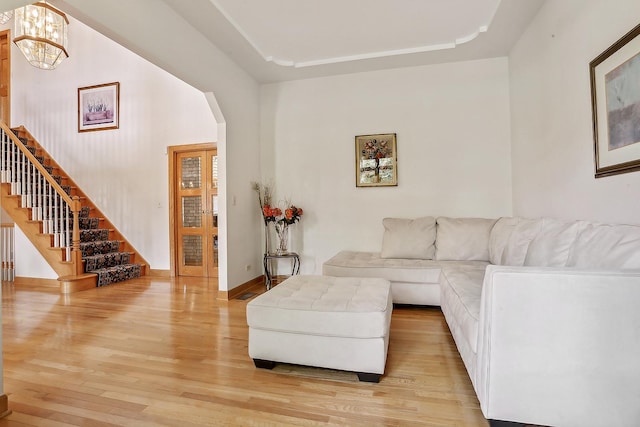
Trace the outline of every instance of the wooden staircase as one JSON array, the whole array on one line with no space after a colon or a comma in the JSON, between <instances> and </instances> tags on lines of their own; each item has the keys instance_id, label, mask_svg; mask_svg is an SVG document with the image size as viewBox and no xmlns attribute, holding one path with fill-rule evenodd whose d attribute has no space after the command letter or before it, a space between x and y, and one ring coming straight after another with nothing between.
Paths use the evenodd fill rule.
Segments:
<instances>
[{"instance_id":1,"label":"wooden staircase","mask_svg":"<svg viewBox=\"0 0 640 427\"><path fill-rule=\"evenodd\" d=\"M59 165L51 157L24 127L9 129L4 122L0 122L0 190L3 208L33 244L59 277L61 294L102 286L108 276L115 277L114 281L126 279L126 274L118 279L119 273L108 270L114 268L97 263L94 256L106 254L109 260L123 260L141 275L147 275L148 264L144 259ZM85 240L96 237L105 240L96 244L86 243ZM86 272L87 266L94 270Z\"/></svg>"}]
</instances>

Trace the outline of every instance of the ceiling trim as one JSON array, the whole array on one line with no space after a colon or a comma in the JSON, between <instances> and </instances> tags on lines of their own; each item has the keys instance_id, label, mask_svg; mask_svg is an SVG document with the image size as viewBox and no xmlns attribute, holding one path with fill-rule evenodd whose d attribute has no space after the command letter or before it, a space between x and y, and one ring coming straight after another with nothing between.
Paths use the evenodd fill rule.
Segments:
<instances>
[{"instance_id":1,"label":"ceiling trim","mask_svg":"<svg viewBox=\"0 0 640 427\"><path fill-rule=\"evenodd\" d=\"M399 49L380 51L361 54L324 58L313 60L296 62L292 60L283 58L277 58L262 51L258 45L222 6L218 0L210 0L222 15L262 58L266 62L270 62L283 67L304 68L316 66L379 58L437 51L451 49L475 39L482 33L486 33L494 19L499 6L499 1L493 12L489 21L486 25L480 26L477 31L467 35L462 36L450 42L438 44Z\"/></svg>"}]
</instances>

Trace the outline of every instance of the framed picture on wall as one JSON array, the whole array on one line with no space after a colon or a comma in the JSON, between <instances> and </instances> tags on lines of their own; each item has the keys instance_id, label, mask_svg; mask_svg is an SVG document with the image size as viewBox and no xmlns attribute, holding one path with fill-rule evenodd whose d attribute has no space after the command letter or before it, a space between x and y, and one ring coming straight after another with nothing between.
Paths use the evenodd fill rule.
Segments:
<instances>
[{"instance_id":1,"label":"framed picture on wall","mask_svg":"<svg viewBox=\"0 0 640 427\"><path fill-rule=\"evenodd\" d=\"M640 170L640 24L590 62L591 93L594 141L595 174L596 178Z\"/></svg>"},{"instance_id":2,"label":"framed picture on wall","mask_svg":"<svg viewBox=\"0 0 640 427\"><path fill-rule=\"evenodd\" d=\"M78 88L78 132L85 132L102 130L119 129L119 82L110 83Z\"/></svg>"},{"instance_id":3,"label":"framed picture on wall","mask_svg":"<svg viewBox=\"0 0 640 427\"><path fill-rule=\"evenodd\" d=\"M384 134L360 135L355 137L356 171L356 187L362 187L389 186L397 186L397 158L396 133Z\"/></svg>"}]
</instances>

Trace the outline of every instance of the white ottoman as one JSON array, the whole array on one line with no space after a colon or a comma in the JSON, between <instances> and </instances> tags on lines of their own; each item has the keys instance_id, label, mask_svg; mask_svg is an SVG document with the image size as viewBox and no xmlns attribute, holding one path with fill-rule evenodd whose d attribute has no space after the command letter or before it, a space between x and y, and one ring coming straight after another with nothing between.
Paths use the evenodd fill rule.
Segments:
<instances>
[{"instance_id":1,"label":"white ottoman","mask_svg":"<svg viewBox=\"0 0 640 427\"><path fill-rule=\"evenodd\" d=\"M360 381L378 382L385 369L391 316L393 308L389 281L385 279L319 276L303 276L291 276L280 284L249 302L247 306L247 320L249 327L249 354L257 367L271 369L276 362L280 362L357 372Z\"/></svg>"}]
</instances>

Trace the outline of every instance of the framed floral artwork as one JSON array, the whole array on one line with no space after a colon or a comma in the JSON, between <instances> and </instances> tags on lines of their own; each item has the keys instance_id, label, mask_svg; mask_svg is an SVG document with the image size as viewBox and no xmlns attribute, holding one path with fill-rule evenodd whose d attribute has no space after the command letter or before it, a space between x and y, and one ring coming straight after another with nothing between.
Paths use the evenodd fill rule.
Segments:
<instances>
[{"instance_id":1,"label":"framed floral artwork","mask_svg":"<svg viewBox=\"0 0 640 427\"><path fill-rule=\"evenodd\" d=\"M361 135L355 137L356 165L356 187L362 187L391 186L397 186L397 146L395 133L383 134Z\"/></svg>"},{"instance_id":2,"label":"framed floral artwork","mask_svg":"<svg viewBox=\"0 0 640 427\"><path fill-rule=\"evenodd\" d=\"M78 90L78 132L84 132L113 129L119 129L119 82L116 82L80 88Z\"/></svg>"},{"instance_id":3,"label":"framed floral artwork","mask_svg":"<svg viewBox=\"0 0 640 427\"><path fill-rule=\"evenodd\" d=\"M597 57L590 64L591 92L594 141L595 178L597 178L640 170L640 25L638 25Z\"/></svg>"}]
</instances>

